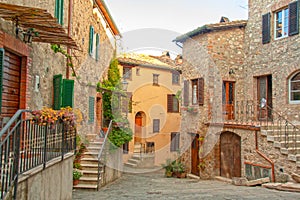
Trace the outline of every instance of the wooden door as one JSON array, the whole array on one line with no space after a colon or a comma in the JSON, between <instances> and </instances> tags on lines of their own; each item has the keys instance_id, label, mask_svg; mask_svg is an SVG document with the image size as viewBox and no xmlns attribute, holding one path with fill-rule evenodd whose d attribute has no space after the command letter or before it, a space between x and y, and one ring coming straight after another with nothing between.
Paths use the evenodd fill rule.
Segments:
<instances>
[{"instance_id":1,"label":"wooden door","mask_svg":"<svg viewBox=\"0 0 300 200\"><path fill-rule=\"evenodd\" d=\"M235 83L233 82L225 81L223 82L222 97L223 111L224 119L226 120L230 120L234 119L234 99Z\"/></svg>"},{"instance_id":2,"label":"wooden door","mask_svg":"<svg viewBox=\"0 0 300 200\"><path fill-rule=\"evenodd\" d=\"M196 134L193 139L191 147L191 173L195 175L199 176L199 169L198 167L200 159L199 158L199 136L200 135Z\"/></svg>"},{"instance_id":3,"label":"wooden door","mask_svg":"<svg viewBox=\"0 0 300 200\"><path fill-rule=\"evenodd\" d=\"M257 78L257 87L258 85L257 92L258 96L257 94L258 99L257 100L259 107L258 106L259 119L262 120L266 120L271 118L272 100L272 76L270 75L268 76L262 76Z\"/></svg>"},{"instance_id":4,"label":"wooden door","mask_svg":"<svg viewBox=\"0 0 300 200\"><path fill-rule=\"evenodd\" d=\"M16 113L19 108L20 104L20 88L21 66L21 59L22 58L17 55L6 50L5 51L4 57L3 72L3 81L2 96L2 100L1 117L11 117Z\"/></svg>"},{"instance_id":5,"label":"wooden door","mask_svg":"<svg viewBox=\"0 0 300 200\"><path fill-rule=\"evenodd\" d=\"M135 132L134 136L135 134L134 140L135 138L135 143L141 143L142 141L141 134L142 136L142 121L143 119L141 113L137 113L136 117L135 118Z\"/></svg>"},{"instance_id":6,"label":"wooden door","mask_svg":"<svg viewBox=\"0 0 300 200\"><path fill-rule=\"evenodd\" d=\"M221 134L220 141L221 139L220 146L220 173L222 177L230 178L235 177L241 177L241 137L231 132L225 132Z\"/></svg>"}]
</instances>

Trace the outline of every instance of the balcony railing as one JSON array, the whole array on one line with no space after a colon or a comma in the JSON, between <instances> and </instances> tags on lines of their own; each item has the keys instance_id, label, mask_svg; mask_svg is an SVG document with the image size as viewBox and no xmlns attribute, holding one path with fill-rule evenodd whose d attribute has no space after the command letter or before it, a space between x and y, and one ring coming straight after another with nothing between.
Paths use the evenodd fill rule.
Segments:
<instances>
[{"instance_id":1,"label":"balcony railing","mask_svg":"<svg viewBox=\"0 0 300 200\"><path fill-rule=\"evenodd\" d=\"M59 157L63 160L66 153L73 151L76 147L76 131L63 121L58 121L54 124L48 125L38 125L29 119L25 119L25 112L27 115L32 112L26 110L19 110L7 123L2 129L0 133L0 173L1 177L0 182L0 199L4 199L10 190L13 189L13 198L16 199L17 194L18 178L22 173L41 165L45 168L48 162L53 159Z\"/></svg>"}]
</instances>

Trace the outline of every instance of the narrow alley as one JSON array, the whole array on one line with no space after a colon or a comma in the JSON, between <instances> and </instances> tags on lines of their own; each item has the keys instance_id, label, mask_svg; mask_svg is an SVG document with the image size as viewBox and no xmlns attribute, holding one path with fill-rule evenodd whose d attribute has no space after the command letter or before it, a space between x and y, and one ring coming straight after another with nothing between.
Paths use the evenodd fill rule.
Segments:
<instances>
[{"instance_id":1,"label":"narrow alley","mask_svg":"<svg viewBox=\"0 0 300 200\"><path fill-rule=\"evenodd\" d=\"M279 200L285 199L286 200L294 200L300 198L300 194L295 192L286 192L268 189L261 187L253 187L235 186L224 182L209 180L199 180L186 178L182 179L174 178L165 178L162 171L154 172L142 174L125 174L118 180L104 187L100 191L96 192L79 190L73 190L73 200L94 200L107 199L112 200L116 199L121 200L129 199L132 200L155 199L200 199L212 200L231 199L257 199L262 200L266 199Z\"/></svg>"}]
</instances>

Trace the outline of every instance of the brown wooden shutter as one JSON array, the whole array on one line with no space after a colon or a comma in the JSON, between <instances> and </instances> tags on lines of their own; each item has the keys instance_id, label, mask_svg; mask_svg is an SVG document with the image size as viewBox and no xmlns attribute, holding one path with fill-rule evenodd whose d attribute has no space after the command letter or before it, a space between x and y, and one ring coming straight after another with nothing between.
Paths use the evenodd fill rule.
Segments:
<instances>
[{"instance_id":1,"label":"brown wooden shutter","mask_svg":"<svg viewBox=\"0 0 300 200\"><path fill-rule=\"evenodd\" d=\"M168 94L167 97L167 112L173 112L173 95L172 94Z\"/></svg>"},{"instance_id":2,"label":"brown wooden shutter","mask_svg":"<svg viewBox=\"0 0 300 200\"><path fill-rule=\"evenodd\" d=\"M184 97L183 95L184 106L188 106L189 104L189 82L190 81L186 80L184 82Z\"/></svg>"},{"instance_id":3,"label":"brown wooden shutter","mask_svg":"<svg viewBox=\"0 0 300 200\"><path fill-rule=\"evenodd\" d=\"M299 33L299 5L298 1L296 1L289 4L289 36L291 36Z\"/></svg>"},{"instance_id":4,"label":"brown wooden shutter","mask_svg":"<svg viewBox=\"0 0 300 200\"><path fill-rule=\"evenodd\" d=\"M204 80L203 78L199 78L198 81L198 101L199 105L203 106L204 104Z\"/></svg>"},{"instance_id":5,"label":"brown wooden shutter","mask_svg":"<svg viewBox=\"0 0 300 200\"><path fill-rule=\"evenodd\" d=\"M270 13L266 13L268 14L264 14L262 17L262 43L265 44L270 42Z\"/></svg>"}]
</instances>

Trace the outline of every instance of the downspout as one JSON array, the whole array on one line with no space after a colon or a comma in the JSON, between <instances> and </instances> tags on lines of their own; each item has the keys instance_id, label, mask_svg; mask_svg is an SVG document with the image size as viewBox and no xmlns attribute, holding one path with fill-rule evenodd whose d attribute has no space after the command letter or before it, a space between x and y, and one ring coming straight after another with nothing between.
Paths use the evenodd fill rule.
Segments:
<instances>
[{"instance_id":1,"label":"downspout","mask_svg":"<svg viewBox=\"0 0 300 200\"><path fill-rule=\"evenodd\" d=\"M268 162L271 164L272 174L271 173L272 181L273 182L275 182L275 171L274 162L264 154L258 149L258 131L255 131L255 144L256 152Z\"/></svg>"},{"instance_id":2,"label":"downspout","mask_svg":"<svg viewBox=\"0 0 300 200\"><path fill-rule=\"evenodd\" d=\"M73 4L73 0L69 0L68 16L68 36L71 37L72 25L71 27L72 23L72 16ZM66 74L66 79L69 79L70 75L70 71L69 67L70 68L68 64L69 62L69 58L67 58ZM71 55L71 50L68 46L67 48L67 54L70 55Z\"/></svg>"}]
</instances>

